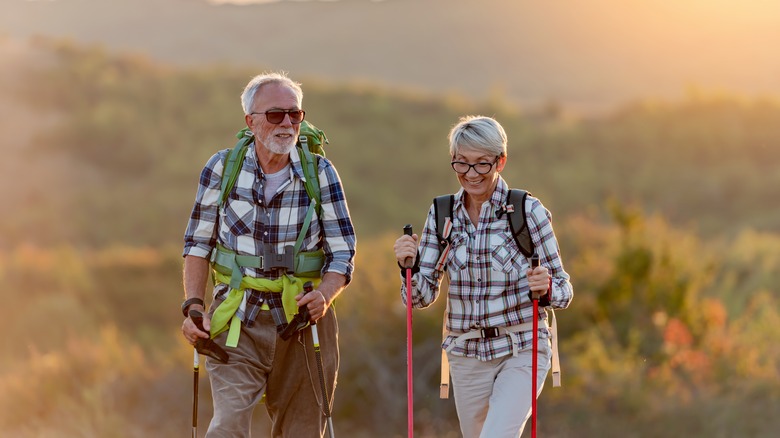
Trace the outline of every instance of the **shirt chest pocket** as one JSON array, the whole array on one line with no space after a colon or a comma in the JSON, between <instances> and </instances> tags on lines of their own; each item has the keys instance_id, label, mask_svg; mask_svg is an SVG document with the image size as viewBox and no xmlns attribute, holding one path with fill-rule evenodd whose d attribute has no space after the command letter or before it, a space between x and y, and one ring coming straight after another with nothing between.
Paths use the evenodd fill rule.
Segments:
<instances>
[{"instance_id":1,"label":"shirt chest pocket","mask_svg":"<svg viewBox=\"0 0 780 438\"><path fill-rule=\"evenodd\" d=\"M519 274L525 263L524 258L518 249L510 233L506 231L500 231L490 236L491 256L491 266L493 270L509 274L515 273Z\"/></svg>"},{"instance_id":2,"label":"shirt chest pocket","mask_svg":"<svg viewBox=\"0 0 780 438\"><path fill-rule=\"evenodd\" d=\"M220 212L222 228L226 230L232 235L237 236L251 233L253 224L255 217L255 204L252 190L246 188L236 187L229 195L225 205Z\"/></svg>"},{"instance_id":3,"label":"shirt chest pocket","mask_svg":"<svg viewBox=\"0 0 780 438\"><path fill-rule=\"evenodd\" d=\"M458 234L453 236L450 245L450 251L449 249L447 264L448 268L451 272L455 271L459 271L465 268L468 263L468 243L469 237L465 234Z\"/></svg>"}]
</instances>

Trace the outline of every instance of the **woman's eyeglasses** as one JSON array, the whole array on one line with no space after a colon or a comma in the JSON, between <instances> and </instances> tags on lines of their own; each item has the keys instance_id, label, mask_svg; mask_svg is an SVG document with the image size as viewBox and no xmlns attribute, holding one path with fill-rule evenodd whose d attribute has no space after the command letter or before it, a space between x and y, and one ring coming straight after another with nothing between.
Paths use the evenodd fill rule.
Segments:
<instances>
[{"instance_id":1,"label":"woman's eyeglasses","mask_svg":"<svg viewBox=\"0 0 780 438\"><path fill-rule=\"evenodd\" d=\"M285 115L289 115L291 124L299 124L304 120L305 112L304 110L270 110L263 112L254 112L249 115L254 115L265 114L266 119L269 123L276 124L280 124L284 119Z\"/></svg>"},{"instance_id":2,"label":"woman's eyeglasses","mask_svg":"<svg viewBox=\"0 0 780 438\"><path fill-rule=\"evenodd\" d=\"M459 174L467 174L472 167L476 173L481 175L486 174L490 172L493 166L498 160L499 157L495 157L497 158L492 162L481 162L473 164L465 163L467 162L455 161L451 162L452 169Z\"/></svg>"}]
</instances>

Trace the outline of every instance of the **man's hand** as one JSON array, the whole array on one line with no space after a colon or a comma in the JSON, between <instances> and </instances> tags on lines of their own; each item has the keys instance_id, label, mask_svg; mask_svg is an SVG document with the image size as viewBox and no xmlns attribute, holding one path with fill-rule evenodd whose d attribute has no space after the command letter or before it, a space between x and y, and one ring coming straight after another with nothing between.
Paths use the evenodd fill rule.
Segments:
<instances>
[{"instance_id":1,"label":"man's hand","mask_svg":"<svg viewBox=\"0 0 780 438\"><path fill-rule=\"evenodd\" d=\"M206 331L205 332L198 329L196 325L189 316L187 317L182 324L182 332L186 340L193 346L198 338L210 339L209 330L210 332L210 319L207 313L205 313L203 306L197 305L193 305L189 308L193 310L200 310L203 314L203 326Z\"/></svg>"},{"instance_id":2,"label":"man's hand","mask_svg":"<svg viewBox=\"0 0 780 438\"><path fill-rule=\"evenodd\" d=\"M341 274L329 272L323 275L322 281L317 288L306 294L302 293L298 294L295 298L299 307L306 305L310 315L311 321L315 323L325 315L328 308L335 299L345 287L346 283L346 277Z\"/></svg>"},{"instance_id":3,"label":"man's hand","mask_svg":"<svg viewBox=\"0 0 780 438\"><path fill-rule=\"evenodd\" d=\"M295 297L299 307L306 306L312 322L315 322L322 318L325 314L329 304L325 298L324 294L318 289L315 289L306 294L301 293Z\"/></svg>"}]
</instances>

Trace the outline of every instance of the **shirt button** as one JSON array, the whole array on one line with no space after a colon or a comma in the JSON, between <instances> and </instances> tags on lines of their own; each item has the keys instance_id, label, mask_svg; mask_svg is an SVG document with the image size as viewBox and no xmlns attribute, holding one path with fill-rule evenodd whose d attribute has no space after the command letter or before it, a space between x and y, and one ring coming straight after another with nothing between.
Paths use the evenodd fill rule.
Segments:
<instances>
[{"instance_id":1,"label":"shirt button","mask_svg":"<svg viewBox=\"0 0 780 438\"><path fill-rule=\"evenodd\" d=\"M264 235L268 235L268 234L267 230L265 233L264 231Z\"/></svg>"},{"instance_id":2,"label":"shirt button","mask_svg":"<svg viewBox=\"0 0 780 438\"><path fill-rule=\"evenodd\" d=\"M481 278L479 278L478 277L477 282L481 282Z\"/></svg>"}]
</instances>

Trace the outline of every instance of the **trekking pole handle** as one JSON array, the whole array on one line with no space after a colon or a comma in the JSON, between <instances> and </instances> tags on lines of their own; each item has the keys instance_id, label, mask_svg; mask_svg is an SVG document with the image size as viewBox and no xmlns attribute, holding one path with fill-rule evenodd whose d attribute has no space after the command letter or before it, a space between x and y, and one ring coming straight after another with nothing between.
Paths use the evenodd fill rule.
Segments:
<instances>
[{"instance_id":1,"label":"trekking pole handle","mask_svg":"<svg viewBox=\"0 0 780 438\"><path fill-rule=\"evenodd\" d=\"M191 319L198 329L205 332L205 330L203 324L203 316L202 312L199 311L194 309L188 310L188 314Z\"/></svg>"},{"instance_id":2,"label":"trekking pole handle","mask_svg":"<svg viewBox=\"0 0 780 438\"><path fill-rule=\"evenodd\" d=\"M539 253L534 252L530 259L531 263L531 268L532 270L540 266L540 258L538 254ZM541 294L535 291L531 291L531 298L534 300L538 300L541 298Z\"/></svg>"},{"instance_id":3,"label":"trekking pole handle","mask_svg":"<svg viewBox=\"0 0 780 438\"><path fill-rule=\"evenodd\" d=\"M308 281L303 284L303 294L305 295L313 291L314 289L312 281ZM307 308L304 308L304 311L301 313L304 313L306 318L310 321L309 322L312 326L316 325L316 322L312 320Z\"/></svg>"},{"instance_id":4,"label":"trekking pole handle","mask_svg":"<svg viewBox=\"0 0 780 438\"><path fill-rule=\"evenodd\" d=\"M413 234L413 229L411 224L408 224L403 227L403 231L405 235L412 236ZM414 261L412 257L407 257L404 261L404 267L408 269L413 267Z\"/></svg>"}]
</instances>

